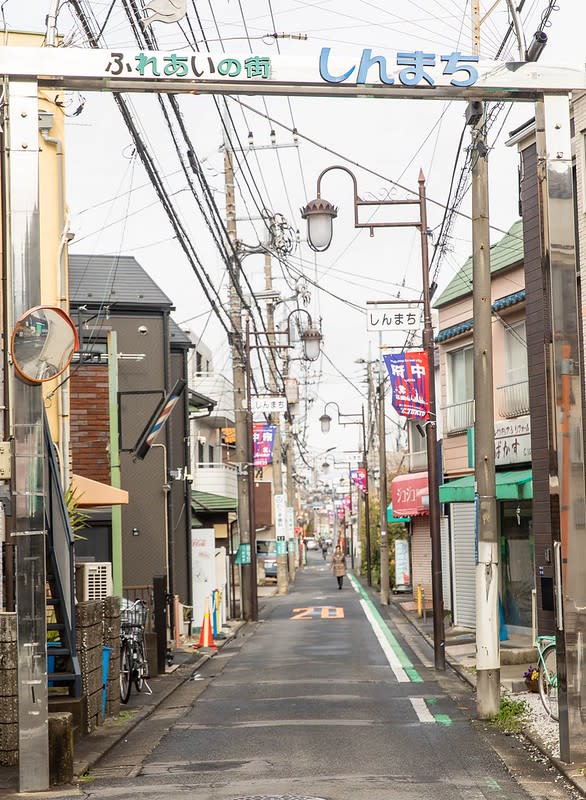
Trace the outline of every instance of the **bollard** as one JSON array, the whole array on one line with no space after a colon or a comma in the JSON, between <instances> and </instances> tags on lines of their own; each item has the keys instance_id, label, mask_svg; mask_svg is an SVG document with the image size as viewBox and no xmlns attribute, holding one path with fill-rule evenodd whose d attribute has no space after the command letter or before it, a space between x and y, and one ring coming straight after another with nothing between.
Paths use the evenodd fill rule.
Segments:
<instances>
[{"instance_id":1,"label":"bollard","mask_svg":"<svg viewBox=\"0 0 586 800\"><path fill-rule=\"evenodd\" d=\"M417 584L416 590L417 606L417 612L418 618L422 618L423 614L423 589L421 584Z\"/></svg>"},{"instance_id":2,"label":"bollard","mask_svg":"<svg viewBox=\"0 0 586 800\"><path fill-rule=\"evenodd\" d=\"M51 712L48 716L49 758L50 784L57 785L71 783L73 779L74 746L73 739L73 716L71 712Z\"/></svg>"}]
</instances>

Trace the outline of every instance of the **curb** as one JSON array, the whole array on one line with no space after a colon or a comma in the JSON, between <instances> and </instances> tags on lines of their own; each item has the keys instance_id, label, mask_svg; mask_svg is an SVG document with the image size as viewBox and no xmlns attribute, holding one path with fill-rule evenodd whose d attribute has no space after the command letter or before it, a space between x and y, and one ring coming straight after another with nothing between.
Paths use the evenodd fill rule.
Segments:
<instances>
[{"instance_id":1,"label":"curb","mask_svg":"<svg viewBox=\"0 0 586 800\"><path fill-rule=\"evenodd\" d=\"M200 668L206 663L220 650L227 644L237 638L241 630L247 623L239 620L233 627L225 639L218 640L218 651L201 654L194 650L193 656L182 663L178 668L188 667L181 679L159 692L156 701L150 705L142 707L127 723L116 728L106 745L101 747L99 752L74 760L74 782L76 782L87 773L105 756L110 752L131 732L141 723L152 715L159 707L165 701L178 689L189 680L194 671ZM104 725L97 729L98 734L105 734ZM81 740L82 747L85 741L90 745L88 736Z\"/></svg>"}]
</instances>

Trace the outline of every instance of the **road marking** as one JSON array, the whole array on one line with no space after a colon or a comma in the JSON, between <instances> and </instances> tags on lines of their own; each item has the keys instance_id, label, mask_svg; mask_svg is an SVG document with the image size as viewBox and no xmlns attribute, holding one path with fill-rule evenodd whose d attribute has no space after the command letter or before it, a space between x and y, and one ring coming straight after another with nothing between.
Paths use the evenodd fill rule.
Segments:
<instances>
[{"instance_id":1,"label":"road marking","mask_svg":"<svg viewBox=\"0 0 586 800\"><path fill-rule=\"evenodd\" d=\"M298 608L293 609L294 615L289 619L294 620L327 619L340 619L344 618L344 610L342 607L324 606L312 606L314 607Z\"/></svg>"},{"instance_id":2,"label":"road marking","mask_svg":"<svg viewBox=\"0 0 586 800\"><path fill-rule=\"evenodd\" d=\"M435 723L436 720L427 707L424 697L410 697L409 699L418 718L423 723Z\"/></svg>"},{"instance_id":3,"label":"road marking","mask_svg":"<svg viewBox=\"0 0 586 800\"><path fill-rule=\"evenodd\" d=\"M349 573L348 577L354 589L361 597L360 603L387 658L397 678L401 682L409 681L414 682L422 682L423 680L411 662L408 656L400 645L396 638L389 629L385 621L355 577ZM397 673L394 665L402 671ZM398 674L406 676L399 679Z\"/></svg>"}]
</instances>

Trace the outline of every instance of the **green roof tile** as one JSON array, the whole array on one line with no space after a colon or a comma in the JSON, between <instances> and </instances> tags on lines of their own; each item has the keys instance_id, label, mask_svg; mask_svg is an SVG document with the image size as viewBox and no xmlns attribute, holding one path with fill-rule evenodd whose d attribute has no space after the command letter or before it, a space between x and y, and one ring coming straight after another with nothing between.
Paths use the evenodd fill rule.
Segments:
<instances>
[{"instance_id":1,"label":"green roof tile","mask_svg":"<svg viewBox=\"0 0 586 800\"><path fill-rule=\"evenodd\" d=\"M490 265L491 275L504 270L523 260L523 235L522 220L518 220L511 227L506 235L490 248ZM472 256L470 256L433 305L436 308L446 305L460 298L472 293L472 273L473 265Z\"/></svg>"},{"instance_id":2,"label":"green roof tile","mask_svg":"<svg viewBox=\"0 0 586 800\"><path fill-rule=\"evenodd\" d=\"M217 512L237 511L237 499L224 496L196 490L192 490L192 509L194 513Z\"/></svg>"}]
</instances>

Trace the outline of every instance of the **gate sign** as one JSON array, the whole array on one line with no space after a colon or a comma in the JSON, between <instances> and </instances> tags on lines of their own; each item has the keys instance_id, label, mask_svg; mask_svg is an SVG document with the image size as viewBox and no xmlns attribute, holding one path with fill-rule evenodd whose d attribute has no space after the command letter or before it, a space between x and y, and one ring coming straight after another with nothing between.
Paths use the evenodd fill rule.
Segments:
<instances>
[{"instance_id":1,"label":"gate sign","mask_svg":"<svg viewBox=\"0 0 586 800\"><path fill-rule=\"evenodd\" d=\"M427 351L415 351L395 354L387 354L383 356L390 378L392 393L392 404L398 414L412 420L427 420L429 416L429 372Z\"/></svg>"},{"instance_id":2,"label":"gate sign","mask_svg":"<svg viewBox=\"0 0 586 800\"><path fill-rule=\"evenodd\" d=\"M423 328L423 310L421 304L410 303L404 304L389 304L385 305L376 303L372 305L367 304L367 330L376 332L397 330L402 331L417 332Z\"/></svg>"},{"instance_id":3,"label":"gate sign","mask_svg":"<svg viewBox=\"0 0 586 800\"><path fill-rule=\"evenodd\" d=\"M380 53L375 49L338 48L324 47L318 55L297 57L274 55L266 50L256 53L213 53L184 50L152 51L138 48L16 47L0 47L0 75L33 79L46 86L85 90L178 92L347 96L362 95L366 88L371 96L446 99L532 100L545 93L566 95L571 90L586 89L586 74L582 65L554 66L528 62L479 61L477 56L446 49L438 52L402 51Z\"/></svg>"}]
</instances>

